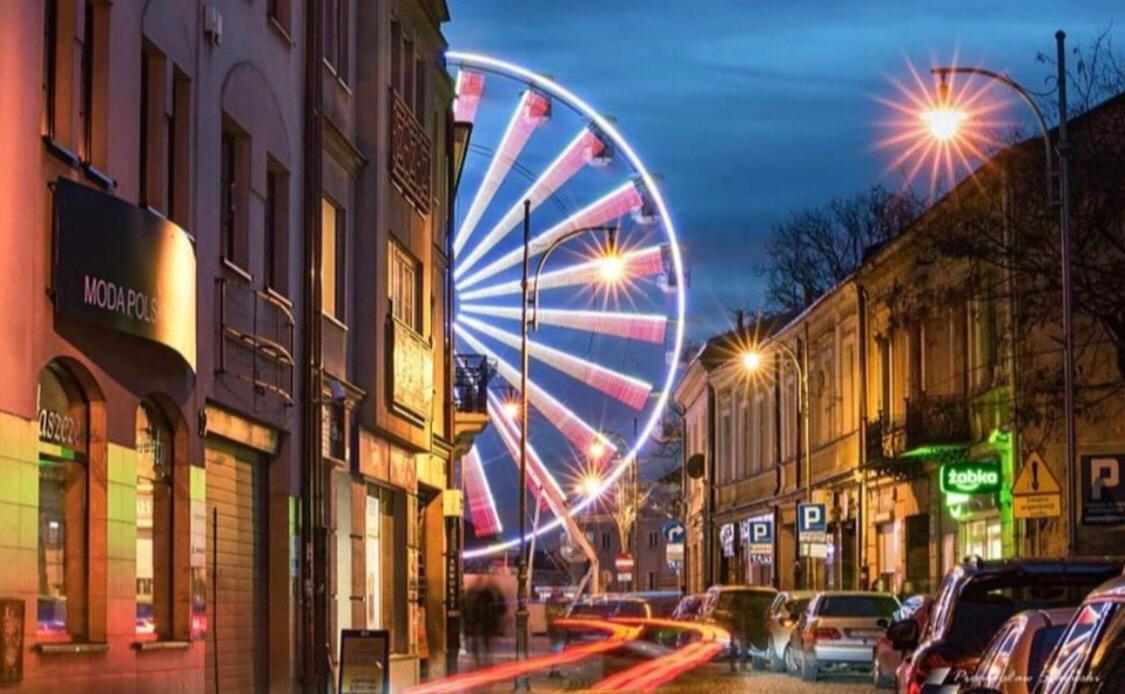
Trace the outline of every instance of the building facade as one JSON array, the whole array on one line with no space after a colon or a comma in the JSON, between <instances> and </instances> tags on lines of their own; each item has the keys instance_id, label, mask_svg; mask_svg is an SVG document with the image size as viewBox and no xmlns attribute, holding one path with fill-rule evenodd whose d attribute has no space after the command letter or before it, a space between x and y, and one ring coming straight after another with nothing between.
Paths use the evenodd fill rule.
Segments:
<instances>
[{"instance_id":1,"label":"building facade","mask_svg":"<svg viewBox=\"0 0 1125 694\"><path fill-rule=\"evenodd\" d=\"M968 555L986 558L1118 553L1125 520L1116 473L1125 460L1120 397L1109 396L1123 386L1114 340L1088 312L1075 318L1078 395L1076 475L1067 470L1059 401L1062 354L1058 346L1062 321L1057 294L1046 295L1036 273L1006 270L1004 259L973 258L948 247L949 232L970 217L981 235L1004 240L1011 254L1034 219L1026 210L1015 211L1019 173L1042 162L1011 149L935 205L898 237L870 250L853 274L794 318L713 337L683 372L675 397L685 413L685 497L700 513L690 516L687 584L692 591L719 582L892 590L899 593L935 592L946 572ZM826 547L811 559L801 558L796 539L796 504L807 499L826 506ZM1119 143L1122 102L1119 96L1073 122L1077 136ZM1076 189L1077 209L1119 219L1121 203ZM809 475L803 453L804 417L797 398L800 373L808 376ZM1018 485L1021 474L1058 492L1039 494L1040 511L1029 512L1022 498L1035 489ZM1076 497L1075 547L1068 547L1070 492ZM765 357L751 375L741 357L752 347ZM770 524L769 542L755 542L752 531ZM1038 140L1022 148L1038 154ZM1046 224L1052 243L1058 227Z\"/></svg>"},{"instance_id":2,"label":"building facade","mask_svg":"<svg viewBox=\"0 0 1125 694\"><path fill-rule=\"evenodd\" d=\"M9 307L0 339L0 457L5 481L0 490L0 602L7 649L21 657L4 663L0 681L32 691L74 684L95 690L287 691L333 678L340 628L389 628L393 687L445 670L448 569L456 564L459 506L453 482L454 425L446 243L451 203L450 82L442 60L447 9L441 0L170 2L82 0L20 0L0 4L0 73L11 96L0 109L0 251L0 292Z\"/></svg>"}]
</instances>

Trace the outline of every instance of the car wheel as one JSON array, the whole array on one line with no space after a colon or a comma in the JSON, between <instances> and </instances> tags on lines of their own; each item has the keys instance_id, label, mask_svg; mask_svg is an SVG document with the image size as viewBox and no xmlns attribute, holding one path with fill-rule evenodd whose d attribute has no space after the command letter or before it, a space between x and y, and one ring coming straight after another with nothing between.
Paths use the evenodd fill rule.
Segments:
<instances>
[{"instance_id":1,"label":"car wheel","mask_svg":"<svg viewBox=\"0 0 1125 694\"><path fill-rule=\"evenodd\" d=\"M798 674L798 665L791 645L787 644L785 648L783 657L785 670L788 674Z\"/></svg>"},{"instance_id":2,"label":"car wheel","mask_svg":"<svg viewBox=\"0 0 1125 694\"><path fill-rule=\"evenodd\" d=\"M818 665L814 656L806 654L801 663L801 679L806 682L816 683L818 675Z\"/></svg>"}]
</instances>

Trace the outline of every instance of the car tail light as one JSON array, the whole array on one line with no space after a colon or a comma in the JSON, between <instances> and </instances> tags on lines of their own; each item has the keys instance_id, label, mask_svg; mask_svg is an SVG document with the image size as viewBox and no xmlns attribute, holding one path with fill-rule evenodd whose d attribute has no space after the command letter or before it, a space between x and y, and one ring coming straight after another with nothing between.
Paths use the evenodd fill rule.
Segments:
<instances>
[{"instance_id":1,"label":"car tail light","mask_svg":"<svg viewBox=\"0 0 1125 694\"><path fill-rule=\"evenodd\" d=\"M952 664L949 660L939 653L931 651L914 660L908 671L908 694L920 694L923 685L933 671L938 668L948 667Z\"/></svg>"},{"instance_id":2,"label":"car tail light","mask_svg":"<svg viewBox=\"0 0 1125 694\"><path fill-rule=\"evenodd\" d=\"M837 640L841 638L840 630L832 627L809 627L805 633L805 640L814 643L818 641L831 640Z\"/></svg>"}]
</instances>

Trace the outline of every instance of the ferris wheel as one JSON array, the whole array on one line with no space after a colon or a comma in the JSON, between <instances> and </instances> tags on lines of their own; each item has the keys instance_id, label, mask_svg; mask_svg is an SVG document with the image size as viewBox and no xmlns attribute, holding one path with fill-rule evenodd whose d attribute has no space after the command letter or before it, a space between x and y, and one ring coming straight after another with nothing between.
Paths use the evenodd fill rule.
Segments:
<instances>
[{"instance_id":1,"label":"ferris wheel","mask_svg":"<svg viewBox=\"0 0 1125 694\"><path fill-rule=\"evenodd\" d=\"M445 58L457 85L453 120L469 135L455 200L453 232L454 339L457 353L482 355L497 367L487 398L489 425L463 460L467 516L474 530L466 540L466 558L485 556L517 546L520 436L518 408L513 407L521 381L521 334L525 207L528 219L532 299L527 312L535 325L528 342L528 494L549 512L525 537L550 532L604 496L627 469L662 420L683 341L685 300L682 264L675 227L657 183L613 122L554 80L511 63L478 54L450 51Z\"/></svg>"}]
</instances>

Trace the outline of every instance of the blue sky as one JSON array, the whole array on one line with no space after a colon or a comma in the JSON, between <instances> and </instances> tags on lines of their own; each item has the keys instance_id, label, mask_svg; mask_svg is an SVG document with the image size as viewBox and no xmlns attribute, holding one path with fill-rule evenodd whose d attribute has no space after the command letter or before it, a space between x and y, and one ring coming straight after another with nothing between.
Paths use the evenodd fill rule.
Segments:
<instances>
[{"instance_id":1,"label":"blue sky","mask_svg":"<svg viewBox=\"0 0 1125 694\"><path fill-rule=\"evenodd\" d=\"M883 134L876 122L888 113L873 97L891 95L891 78L905 78L908 60L921 69L959 53L959 62L1007 71L1033 89L1041 87L1049 69L1035 61L1037 52L1054 52L1053 32L1062 27L1072 39L1087 40L1112 24L1119 46L1124 49L1125 4L1118 0L974 2L695 0L450 0L451 22L444 27L451 47L493 54L551 75L613 118L653 171L663 174L664 192L678 224L692 276L689 333L700 337L729 325L733 307L760 308L762 281L758 273L767 231L790 212L879 183L897 187L899 180L886 170L888 154L871 146Z\"/></svg>"}]
</instances>

